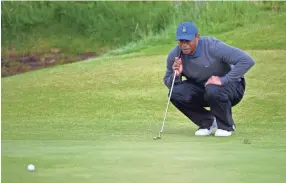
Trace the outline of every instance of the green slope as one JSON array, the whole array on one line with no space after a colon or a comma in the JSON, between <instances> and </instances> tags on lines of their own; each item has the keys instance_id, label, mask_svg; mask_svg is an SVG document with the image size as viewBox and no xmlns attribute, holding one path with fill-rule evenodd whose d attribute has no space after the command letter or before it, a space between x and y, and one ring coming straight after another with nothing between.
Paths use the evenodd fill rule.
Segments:
<instances>
[{"instance_id":1,"label":"green slope","mask_svg":"<svg viewBox=\"0 0 286 183\"><path fill-rule=\"evenodd\" d=\"M188 181L205 182L209 180L213 182L284 182L285 178L286 138L284 126L286 118L285 92L286 85L282 78L286 77L283 66L286 51L247 51L256 61L256 65L247 76L247 89L245 97L241 104L234 108L234 117L238 127L234 136L230 138L217 138L213 137L201 138L192 136L196 127L172 106L169 111L164 135L162 141L153 141L152 137L157 134L160 128L167 99L167 89L162 83L162 78L165 70L165 55L143 57L124 59L113 58L102 60L82 62L38 71L2 79L2 176L3 182L19 182L20 176L23 182L153 182L161 181L168 182L184 182ZM33 173L27 172L24 167L33 162L38 170ZM244 144L245 139L249 140L252 144Z\"/></svg>"}]
</instances>

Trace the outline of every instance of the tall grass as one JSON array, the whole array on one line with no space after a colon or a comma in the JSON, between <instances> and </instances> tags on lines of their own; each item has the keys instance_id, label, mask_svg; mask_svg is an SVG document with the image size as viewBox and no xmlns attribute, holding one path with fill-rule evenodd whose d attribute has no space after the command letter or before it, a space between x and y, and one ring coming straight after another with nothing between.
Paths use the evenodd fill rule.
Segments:
<instances>
[{"instance_id":1,"label":"tall grass","mask_svg":"<svg viewBox=\"0 0 286 183\"><path fill-rule=\"evenodd\" d=\"M176 29L179 23L185 21L190 21L194 22L197 26L201 35L212 35L233 30L233 29L244 26L246 24L250 24L255 22L264 17L259 16L262 12L261 7L254 3L244 2L205 2L179 2L175 3L171 13L169 13L170 22L166 29L158 34L152 35L146 35L142 40L135 42L130 43L124 47L121 47L112 51L107 54L110 55L124 54L141 50L146 48L149 46L153 46L169 44L174 44L175 39L175 35Z\"/></svg>"},{"instance_id":2,"label":"tall grass","mask_svg":"<svg viewBox=\"0 0 286 183\"><path fill-rule=\"evenodd\" d=\"M169 23L168 13L172 7L171 3L159 2L2 2L2 23L1 25L4 44L10 44L16 42L26 41L31 38L40 37L52 37L57 36L59 39L67 35L84 37L95 44L103 46L112 46L125 44L132 40L139 40L146 34L153 32L158 32L165 29Z\"/></svg>"},{"instance_id":3,"label":"tall grass","mask_svg":"<svg viewBox=\"0 0 286 183\"><path fill-rule=\"evenodd\" d=\"M206 2L202 1L190 2L181 1L171 2L105 2L101 1L93 2L52 2L48 1L44 2L2 2L2 22L1 26L4 51L12 48L17 51L44 50L52 47L56 47L69 52L82 52L88 50L93 50L97 52L104 52L111 49L120 47L131 42L162 42L166 43L174 41L174 35L176 26L183 21L194 21L198 26L201 34L213 34L228 31L246 24L255 22L260 18L258 14L262 11L260 4L256 2Z\"/></svg>"},{"instance_id":4,"label":"tall grass","mask_svg":"<svg viewBox=\"0 0 286 183\"><path fill-rule=\"evenodd\" d=\"M286 47L275 41L268 42L267 34L272 34L272 29L277 32L284 30L285 26L281 23L274 23L278 21L283 23L283 17L285 17L286 7L286 2L192 2L179 2L175 4L172 15L172 20L166 29L158 34L144 37L145 38L137 42L132 42L123 47L110 51L105 55L114 55L131 53L140 51L143 49L144 54L153 54L156 52L167 52L176 43L175 36L176 29L179 23L183 21L193 21L198 26L200 35L206 35L222 37L226 41L234 45L241 47L245 46L249 49L280 49ZM247 37L252 39L258 36L267 36L262 40L257 40L250 42L246 45L244 41L245 32L241 32L237 31L233 36L233 30L241 30L245 26L250 27L253 29L258 29L267 25L268 29L271 24L275 24L275 26L271 26L271 29L262 31L258 33L260 35L255 35L255 33L251 33L251 30L247 30L247 33L252 34ZM279 12L272 11L274 6L279 6ZM261 41L268 44L259 44ZM274 36L273 40L280 36Z\"/></svg>"}]
</instances>

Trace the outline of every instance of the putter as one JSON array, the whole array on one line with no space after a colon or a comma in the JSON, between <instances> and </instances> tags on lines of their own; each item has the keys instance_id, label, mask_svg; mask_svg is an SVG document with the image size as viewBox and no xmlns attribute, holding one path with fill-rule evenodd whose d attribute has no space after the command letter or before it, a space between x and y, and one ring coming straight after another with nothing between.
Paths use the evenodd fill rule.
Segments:
<instances>
[{"instance_id":1,"label":"putter","mask_svg":"<svg viewBox=\"0 0 286 183\"><path fill-rule=\"evenodd\" d=\"M162 126L158 136L157 137L153 137L154 140L161 139L161 133L163 132L166 118L168 109L169 107L170 100L173 88L176 75L176 69L174 73L174 74L171 88L170 93L168 100L168 101L164 117Z\"/></svg>"}]
</instances>

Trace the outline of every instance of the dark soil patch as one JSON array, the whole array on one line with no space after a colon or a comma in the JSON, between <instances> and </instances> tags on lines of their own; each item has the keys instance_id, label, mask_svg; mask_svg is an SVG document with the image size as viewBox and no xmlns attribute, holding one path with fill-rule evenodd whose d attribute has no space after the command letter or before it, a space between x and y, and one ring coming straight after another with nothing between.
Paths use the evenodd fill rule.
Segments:
<instances>
[{"instance_id":1,"label":"dark soil patch","mask_svg":"<svg viewBox=\"0 0 286 183\"><path fill-rule=\"evenodd\" d=\"M51 67L57 65L71 63L88 59L97 56L96 53L92 52L87 52L79 54L67 54L63 53L58 49L53 49L49 52L43 53L37 53L15 54L10 54L6 56L2 56L1 59L1 63L2 69L1 67L2 74L1 72L1 77L5 77L19 74L27 72L44 68Z\"/></svg>"}]
</instances>

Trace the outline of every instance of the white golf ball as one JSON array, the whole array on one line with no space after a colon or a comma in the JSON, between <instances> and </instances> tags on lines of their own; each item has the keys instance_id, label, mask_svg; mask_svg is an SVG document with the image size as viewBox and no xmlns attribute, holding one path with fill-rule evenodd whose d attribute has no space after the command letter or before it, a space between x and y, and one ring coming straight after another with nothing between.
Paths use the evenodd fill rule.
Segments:
<instances>
[{"instance_id":1,"label":"white golf ball","mask_svg":"<svg viewBox=\"0 0 286 183\"><path fill-rule=\"evenodd\" d=\"M27 168L29 172L30 171L34 171L35 170L35 166L33 164L29 164Z\"/></svg>"}]
</instances>

